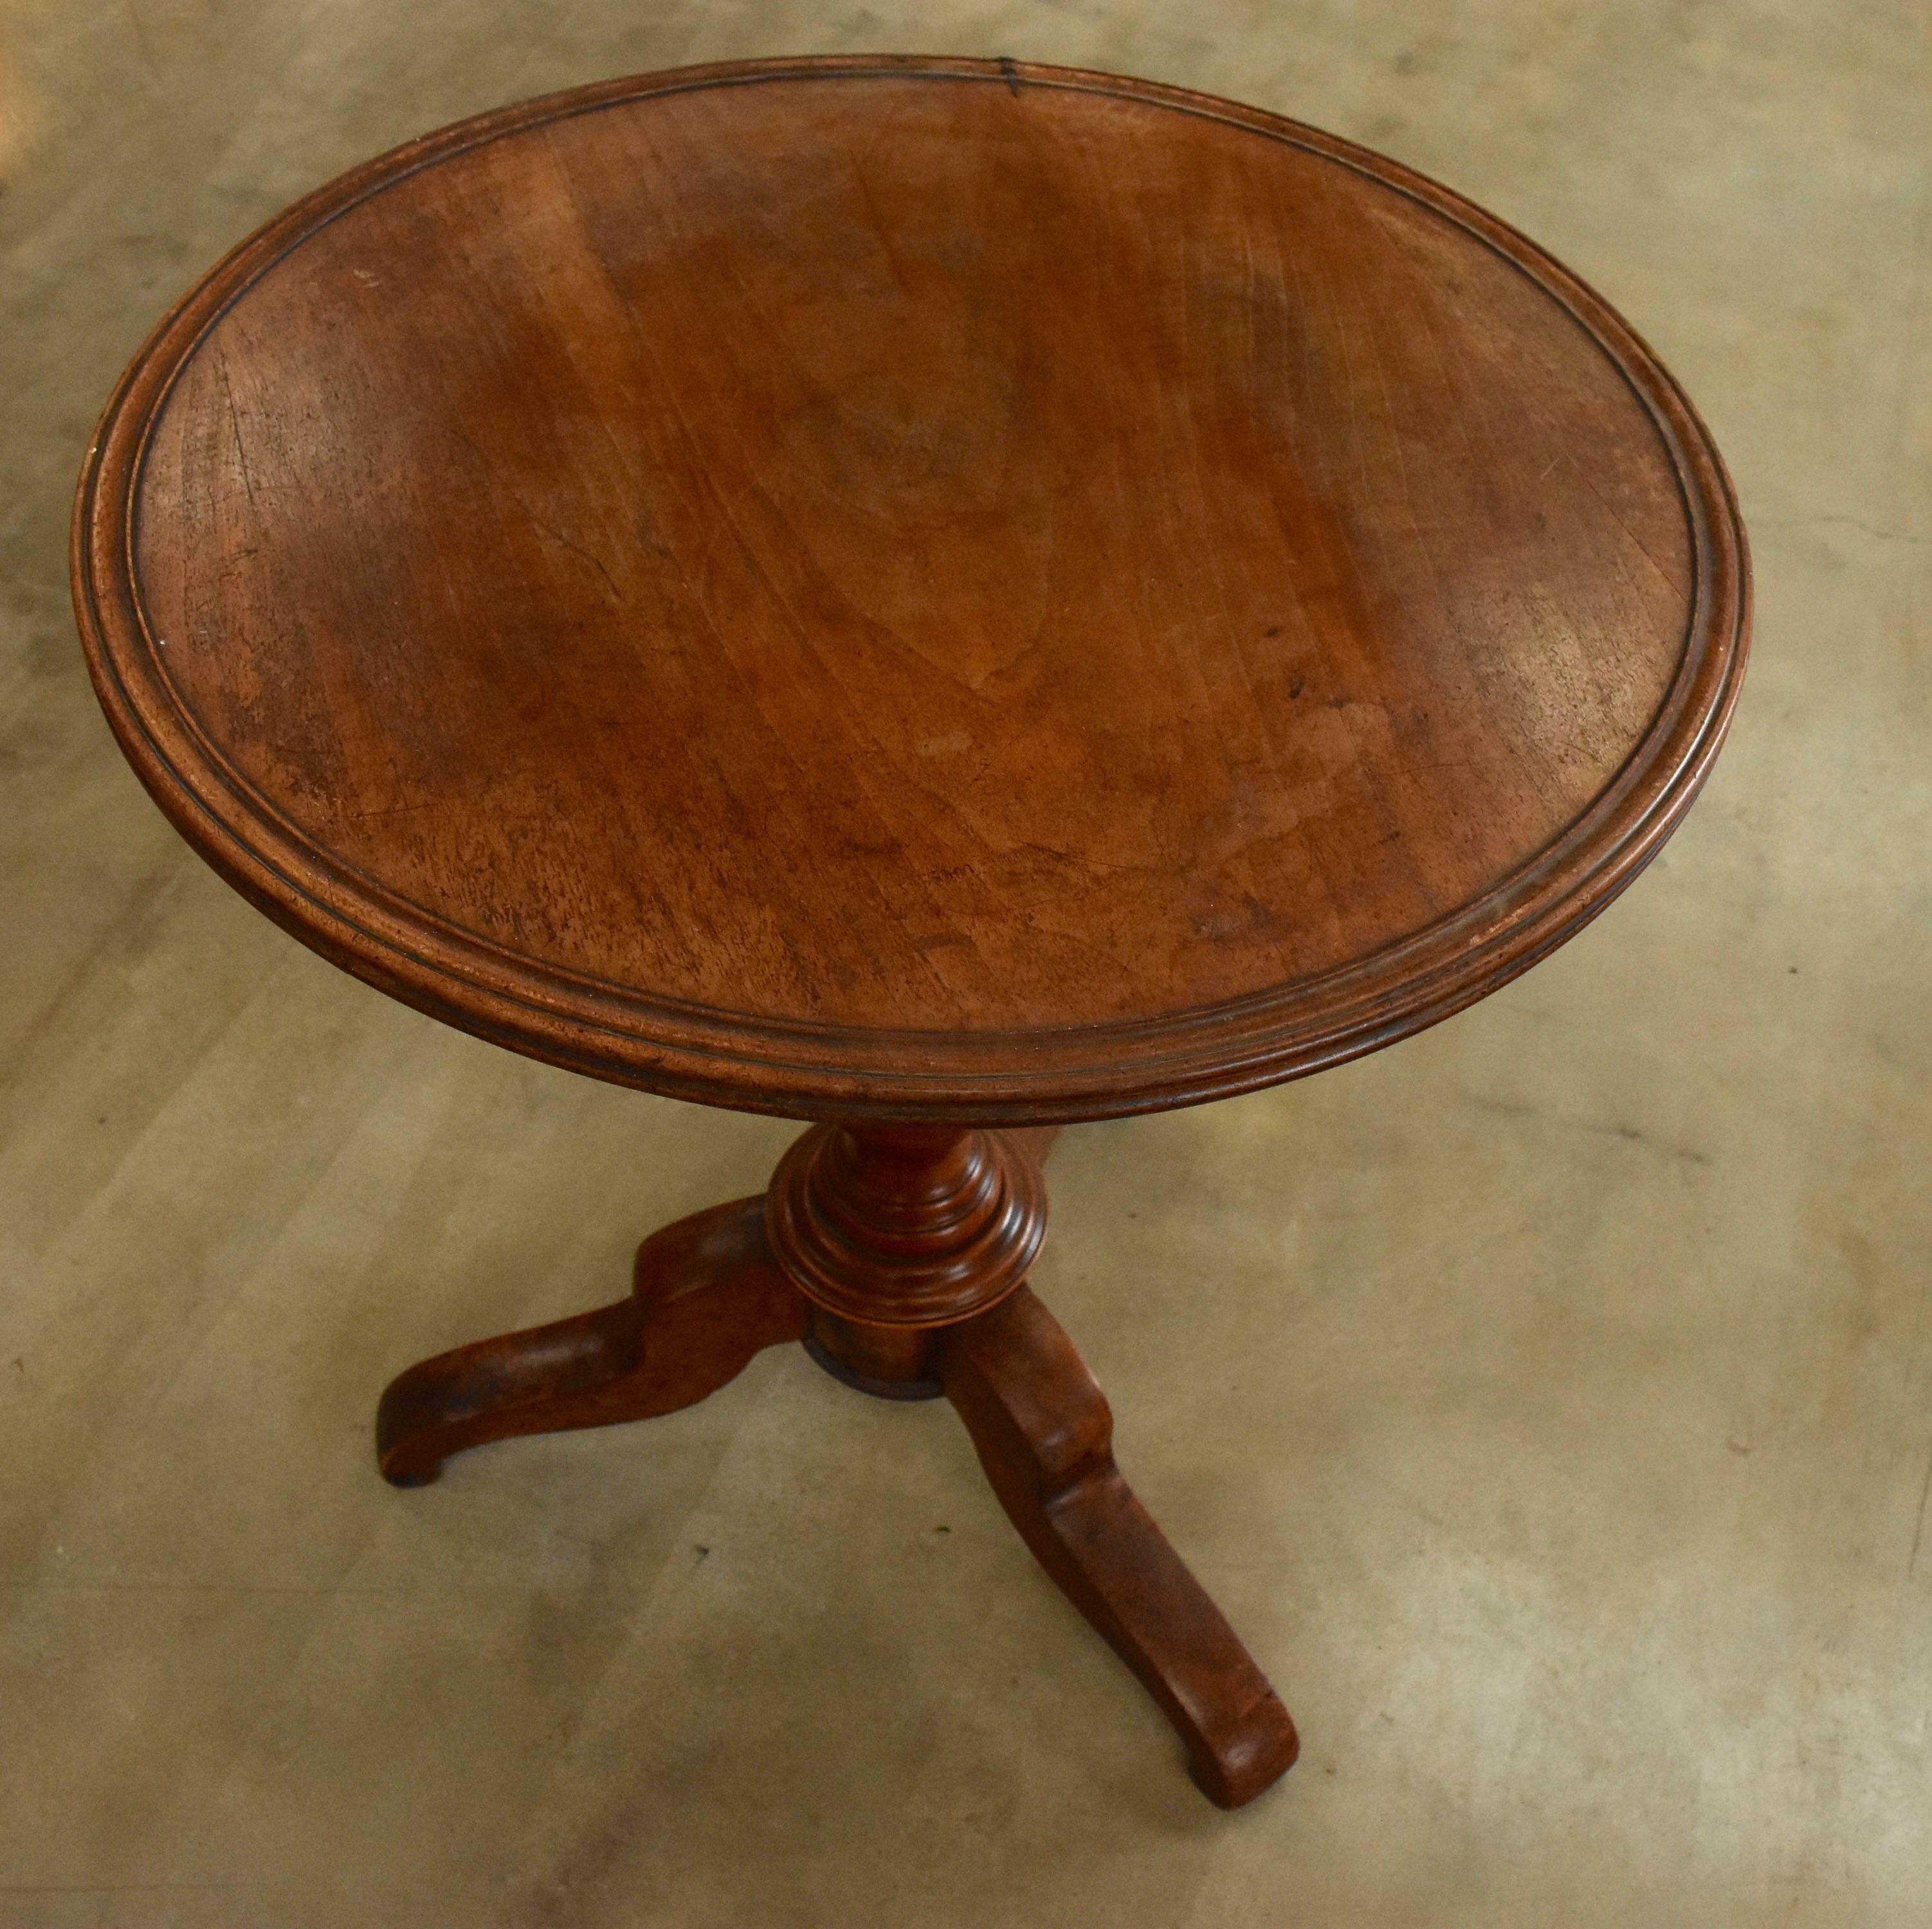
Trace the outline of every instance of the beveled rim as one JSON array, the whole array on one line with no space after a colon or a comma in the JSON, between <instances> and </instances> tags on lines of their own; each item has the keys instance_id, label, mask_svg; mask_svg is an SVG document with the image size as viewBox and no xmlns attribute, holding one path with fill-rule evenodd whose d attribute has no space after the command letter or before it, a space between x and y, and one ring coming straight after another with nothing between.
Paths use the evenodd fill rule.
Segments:
<instances>
[{"instance_id":1,"label":"beveled rim","mask_svg":"<svg viewBox=\"0 0 1932 1929\"><path fill-rule=\"evenodd\" d=\"M220 874L286 929L346 969L437 1018L530 1056L598 1077L706 1103L790 1116L1039 1124L1126 1115L1252 1091L1358 1056L1446 1017L1530 967L1605 907L1654 854L1694 798L1727 728L1748 649L1750 587L1748 541L1724 464L1688 400L1634 331L1600 298L1518 232L1438 183L1349 142L1256 109L1141 79L1012 61L877 55L725 63L629 77L520 103L433 132L349 172L298 201L231 251L160 322L115 388L86 456L74 507L71 556L76 615L98 694L123 751L171 822ZM1538 285L1598 346L1645 409L1675 472L1694 550L1694 600L1677 669L1649 726L1590 807L1510 875L1448 916L1350 963L1228 1001L1140 1020L1032 1030L920 1032L773 1020L663 999L540 963L463 931L348 867L304 836L235 770L174 693L142 607L134 559L136 502L146 443L175 381L220 315L282 258L339 215L413 173L496 139L616 103L700 88L886 77L1100 93L1209 118L1288 144L1352 170L1454 223Z\"/></svg>"}]
</instances>

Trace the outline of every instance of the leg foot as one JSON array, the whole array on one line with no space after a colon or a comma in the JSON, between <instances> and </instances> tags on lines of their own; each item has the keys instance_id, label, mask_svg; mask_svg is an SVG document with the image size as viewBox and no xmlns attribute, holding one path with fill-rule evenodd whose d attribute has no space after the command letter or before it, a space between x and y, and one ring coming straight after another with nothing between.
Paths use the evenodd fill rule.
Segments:
<instances>
[{"instance_id":1,"label":"leg foot","mask_svg":"<svg viewBox=\"0 0 1932 1929\"><path fill-rule=\"evenodd\" d=\"M1112 1415L1102 1393L1056 1320L1024 1285L994 1308L952 1330L938 1345L938 1377L967 1427L992 1484L1015 1525L1050 1576L1148 1688L1186 1745L1193 1778L1209 1799L1225 1808L1240 1806L1268 1788L1294 1762L1299 1746L1293 1724L1260 1670L1123 1479L1112 1455Z\"/></svg>"},{"instance_id":2,"label":"leg foot","mask_svg":"<svg viewBox=\"0 0 1932 1929\"><path fill-rule=\"evenodd\" d=\"M385 1390L377 1412L377 1457L382 1475L396 1486L418 1486L435 1479L445 1457L469 1447L519 1435L596 1427L653 1416L695 1403L734 1378L760 1349L804 1336L806 1303L774 1266L764 1240L762 1200L754 1198L694 1215L653 1235L638 1250L632 1296L596 1310L458 1348L410 1367Z\"/></svg>"}]
</instances>

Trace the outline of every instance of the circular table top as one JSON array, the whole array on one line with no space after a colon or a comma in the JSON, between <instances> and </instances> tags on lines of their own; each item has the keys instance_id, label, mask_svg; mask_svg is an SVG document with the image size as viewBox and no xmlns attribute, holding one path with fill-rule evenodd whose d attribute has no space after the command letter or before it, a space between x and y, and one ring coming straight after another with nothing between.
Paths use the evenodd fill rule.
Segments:
<instances>
[{"instance_id":1,"label":"circular table top","mask_svg":"<svg viewBox=\"0 0 1932 1929\"><path fill-rule=\"evenodd\" d=\"M1742 671L1749 581L1742 527L1711 441L1670 376L1608 307L1520 235L1447 190L1352 144L1248 108L1134 80L1000 61L871 58L717 66L625 80L513 107L427 136L318 190L241 245L160 324L112 400L84 472L74 529L76 608L106 711L135 768L188 838L271 915L344 966L450 1022L553 1062L674 1095L776 1113L1024 1122L1120 1114L1256 1088L1373 1048L1461 1008L1546 954L1628 882L1682 815L1716 750Z\"/></svg>"}]
</instances>

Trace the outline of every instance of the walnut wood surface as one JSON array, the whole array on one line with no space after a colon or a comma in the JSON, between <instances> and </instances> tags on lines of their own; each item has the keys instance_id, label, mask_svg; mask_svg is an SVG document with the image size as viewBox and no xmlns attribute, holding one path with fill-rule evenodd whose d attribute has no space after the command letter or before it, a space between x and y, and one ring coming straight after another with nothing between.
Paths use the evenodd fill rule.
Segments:
<instances>
[{"instance_id":1,"label":"walnut wood surface","mask_svg":"<svg viewBox=\"0 0 1932 1929\"><path fill-rule=\"evenodd\" d=\"M597 1427L658 1415L695 1403L734 1378L760 1349L805 1336L806 1304L775 1263L764 1241L763 1200L754 1198L715 1208L666 1227L640 1246L630 1298L592 1312L467 1345L422 1362L400 1375L386 1389L377 1410L377 1460L385 1477L397 1485L422 1485L435 1479L446 1457L468 1448L517 1436Z\"/></svg>"},{"instance_id":2,"label":"walnut wood surface","mask_svg":"<svg viewBox=\"0 0 1932 1929\"><path fill-rule=\"evenodd\" d=\"M1390 160L1262 112L1144 82L998 61L844 59L688 70L530 103L428 136L322 189L240 247L163 322L116 391L87 462L75 522L76 605L104 706L133 763L178 827L233 882L304 941L395 995L505 1044L598 1076L713 1102L800 1115L1039 1124L1188 1102L1299 1074L1432 1023L1533 963L1634 876L1688 806L1720 740L1744 660L1748 576L1742 530L1710 442L1669 376L1604 303L1518 234Z\"/></svg>"},{"instance_id":3,"label":"walnut wood surface","mask_svg":"<svg viewBox=\"0 0 1932 1929\"><path fill-rule=\"evenodd\" d=\"M1219 1806L1238 1807L1263 1791L1293 1765L1300 1746L1293 1722L1258 1666L1122 1478L1112 1454L1112 1412L1063 1329L1024 1286L992 1310L949 1331L938 1344L939 1381L967 1425L991 1484L1014 1523L1048 1574L1141 1679L1184 1740L1196 1783Z\"/></svg>"},{"instance_id":4,"label":"walnut wood surface","mask_svg":"<svg viewBox=\"0 0 1932 1929\"><path fill-rule=\"evenodd\" d=\"M797 1141L776 1169L766 1199L766 1236L781 1264L814 1304L834 1315L886 1326L928 1327L949 1323L992 1306L1024 1280L1046 1235L1046 1199L1038 1161L1000 1133L945 1127L822 1125Z\"/></svg>"}]
</instances>

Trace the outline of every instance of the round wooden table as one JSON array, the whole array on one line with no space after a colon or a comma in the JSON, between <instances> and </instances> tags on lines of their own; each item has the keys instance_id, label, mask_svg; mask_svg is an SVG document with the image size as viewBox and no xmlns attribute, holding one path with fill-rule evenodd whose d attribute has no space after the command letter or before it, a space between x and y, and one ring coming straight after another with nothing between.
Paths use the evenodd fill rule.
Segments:
<instances>
[{"instance_id":1,"label":"round wooden table","mask_svg":"<svg viewBox=\"0 0 1932 1929\"><path fill-rule=\"evenodd\" d=\"M1120 1478L1105 1399L1024 1279L1044 1234L1043 1128L1210 1100L1315 1071L1442 1019L1525 969L1601 909L1660 848L1711 765L1738 687L1748 625L1744 531L1712 442L1668 374L1606 304L1522 236L1444 189L1344 141L1245 107L1144 82L1000 61L838 58L709 67L601 85L495 112L418 140L320 189L242 244L160 323L116 391L85 466L74 530L76 608L107 719L156 801L220 874L300 939L395 997L500 1044L590 1075L707 1103L812 1120L768 1190L655 1234L620 1304L419 1364L382 1396L380 1466L406 1485L480 1442L661 1414L699 1400L781 1340L871 1392L950 1398L1020 1533L1172 1718L1205 1793L1231 1806L1265 1788L1294 1758L1295 1730L1262 1673Z\"/></svg>"}]
</instances>

